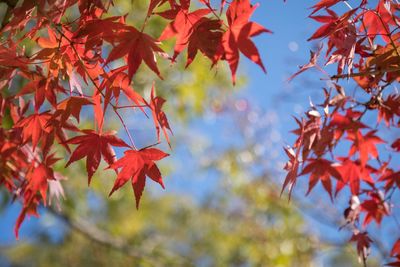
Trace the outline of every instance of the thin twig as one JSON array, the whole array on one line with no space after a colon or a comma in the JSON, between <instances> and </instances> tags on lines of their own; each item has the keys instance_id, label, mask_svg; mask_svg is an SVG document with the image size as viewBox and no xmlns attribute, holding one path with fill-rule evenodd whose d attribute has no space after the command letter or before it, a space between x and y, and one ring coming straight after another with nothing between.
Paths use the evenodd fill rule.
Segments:
<instances>
[{"instance_id":1,"label":"thin twig","mask_svg":"<svg viewBox=\"0 0 400 267\"><path fill-rule=\"evenodd\" d=\"M336 75L331 76L330 79L335 80L349 78L354 77L358 77L370 75L375 75L388 73L400 71L400 67L394 67L396 68L391 68L379 70L366 71L355 73L346 74Z\"/></svg>"}]
</instances>

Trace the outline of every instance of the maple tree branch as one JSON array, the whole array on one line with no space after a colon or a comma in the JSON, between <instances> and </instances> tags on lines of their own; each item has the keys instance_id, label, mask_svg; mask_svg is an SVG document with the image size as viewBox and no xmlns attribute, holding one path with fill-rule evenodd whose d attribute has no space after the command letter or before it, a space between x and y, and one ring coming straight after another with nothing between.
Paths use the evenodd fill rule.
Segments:
<instances>
[{"instance_id":1,"label":"maple tree branch","mask_svg":"<svg viewBox=\"0 0 400 267\"><path fill-rule=\"evenodd\" d=\"M294 200L295 206L298 210L317 222L327 227L329 227L333 230L343 226L343 221L339 219L334 217L335 216L330 217L326 215L328 213L322 213L315 211L315 205L312 203L306 203L299 197L294 196L295 202ZM370 234L370 236L373 241L371 245L377 249L380 255L384 259L390 259L390 253L385 247L384 243L378 238ZM323 239L323 242L333 246L341 247L349 243L347 242L343 243L330 240ZM363 258L363 264L366 263ZM322 207L325 209L326 207Z\"/></svg>"},{"instance_id":2,"label":"maple tree branch","mask_svg":"<svg viewBox=\"0 0 400 267\"><path fill-rule=\"evenodd\" d=\"M72 49L76 55L80 62L85 72L89 78L92 83L100 94L105 98L104 94L98 86L96 82L90 74L85 65L83 60L74 46L74 42L70 39L60 30L56 27L57 32L58 32L69 42ZM138 150L128 129L122 117L119 113L117 109L117 106L113 104L110 102L109 104L111 105L115 113L119 119L129 138L131 145L133 149Z\"/></svg>"},{"instance_id":3,"label":"maple tree branch","mask_svg":"<svg viewBox=\"0 0 400 267\"><path fill-rule=\"evenodd\" d=\"M120 238L112 236L107 232L103 230L96 227L96 226L81 218L72 218L66 214L61 212L62 211L57 211L50 207L47 207L47 211L54 216L61 220L71 229L79 233L89 239L103 246L108 247L121 252L134 259L139 260L147 261L153 265L159 265L154 260L149 257L145 256L144 253L138 251L137 249L133 250L131 246L124 240Z\"/></svg>"},{"instance_id":4,"label":"maple tree branch","mask_svg":"<svg viewBox=\"0 0 400 267\"><path fill-rule=\"evenodd\" d=\"M124 106L115 106L116 109L133 108L146 108L149 106L147 105L126 105Z\"/></svg>"},{"instance_id":5,"label":"maple tree branch","mask_svg":"<svg viewBox=\"0 0 400 267\"><path fill-rule=\"evenodd\" d=\"M346 79L344 78L359 77L369 75L376 75L383 74L387 73L400 71L400 67L394 67L396 68L380 69L381 70L366 71L355 73L346 74L334 75L330 77L331 80Z\"/></svg>"},{"instance_id":6,"label":"maple tree branch","mask_svg":"<svg viewBox=\"0 0 400 267\"><path fill-rule=\"evenodd\" d=\"M140 150L144 150L148 148L150 148L156 146L160 144L160 142L159 142L152 144L141 148Z\"/></svg>"},{"instance_id":7,"label":"maple tree branch","mask_svg":"<svg viewBox=\"0 0 400 267\"><path fill-rule=\"evenodd\" d=\"M118 111L116 107L113 107L113 109L115 113L121 122L127 134L129 139L132 146L135 150L138 150L129 131L125 122L122 117Z\"/></svg>"},{"instance_id":8,"label":"maple tree branch","mask_svg":"<svg viewBox=\"0 0 400 267\"><path fill-rule=\"evenodd\" d=\"M142 244L141 249L137 248L133 248L127 241L121 238L113 236L109 233L97 227L93 224L81 218L76 218L72 219L69 215L60 211L56 211L56 210L49 206L48 205L47 211L51 214L64 222L70 229L79 233L83 236L92 241L102 246L107 247L120 252L136 260L144 261L150 264L150 266L159 266L160 264L156 260L149 256L154 247L153 244L151 249L150 247L148 252L143 250L143 246ZM182 256L178 255L168 252L169 256L173 257L178 258L183 262L188 261Z\"/></svg>"}]
</instances>

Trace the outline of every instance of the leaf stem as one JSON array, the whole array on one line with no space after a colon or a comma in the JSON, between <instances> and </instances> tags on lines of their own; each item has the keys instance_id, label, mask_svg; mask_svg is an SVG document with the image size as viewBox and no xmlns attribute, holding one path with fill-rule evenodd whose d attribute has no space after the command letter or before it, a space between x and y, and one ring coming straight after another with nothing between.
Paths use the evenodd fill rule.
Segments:
<instances>
[{"instance_id":1,"label":"leaf stem","mask_svg":"<svg viewBox=\"0 0 400 267\"><path fill-rule=\"evenodd\" d=\"M113 107L115 113L118 117L122 124L127 134L129 139L132 146L135 150L138 150L129 131L122 117L118 111L116 107Z\"/></svg>"}]
</instances>

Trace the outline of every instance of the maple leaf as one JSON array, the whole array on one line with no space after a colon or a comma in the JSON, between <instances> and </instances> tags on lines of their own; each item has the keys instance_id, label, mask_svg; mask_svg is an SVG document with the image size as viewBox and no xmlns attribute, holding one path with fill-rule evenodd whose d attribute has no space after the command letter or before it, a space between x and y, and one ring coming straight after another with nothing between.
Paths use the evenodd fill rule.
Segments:
<instances>
[{"instance_id":1,"label":"maple leaf","mask_svg":"<svg viewBox=\"0 0 400 267\"><path fill-rule=\"evenodd\" d=\"M374 219L379 226L381 222L383 218L383 217L389 215L390 211L389 209L389 205L385 202L383 194L375 193L377 192L373 192L368 194L369 195L369 199L365 200L361 205L361 210L365 212L366 214L364 219L363 224L364 227L368 225Z\"/></svg>"},{"instance_id":2,"label":"maple leaf","mask_svg":"<svg viewBox=\"0 0 400 267\"><path fill-rule=\"evenodd\" d=\"M65 123L71 115L76 118L77 122L81 121L80 120L80 114L81 110L84 105L93 105L92 101L85 97L80 97L72 96L64 100L57 105L57 109L55 113L54 112L53 117L58 117L59 115L61 119L61 123Z\"/></svg>"},{"instance_id":3,"label":"maple leaf","mask_svg":"<svg viewBox=\"0 0 400 267\"><path fill-rule=\"evenodd\" d=\"M232 80L235 85L236 73L239 61L239 51L243 53L248 58L259 66L265 73L266 70L263 64L257 48L250 38L258 35L262 33L273 33L255 22L250 22L249 20L254 11L259 5L251 5L249 0L238 0L231 3L226 13L227 15L229 29L224 34L222 38L223 54L224 58L228 61L232 75Z\"/></svg>"},{"instance_id":4,"label":"maple leaf","mask_svg":"<svg viewBox=\"0 0 400 267\"><path fill-rule=\"evenodd\" d=\"M336 4L343 0L322 0L315 4L316 5L312 6L313 12L310 14L313 14L317 12L322 9L326 9Z\"/></svg>"},{"instance_id":5,"label":"maple leaf","mask_svg":"<svg viewBox=\"0 0 400 267\"><path fill-rule=\"evenodd\" d=\"M117 171L118 169L122 168L118 175L113 187L109 195L110 196L127 182L131 180L136 202L137 209L145 186L146 176L158 183L164 188L161 174L157 166L154 162L163 159L169 155L160 150L155 148L146 148L141 150L129 150L124 152L124 156L108 167Z\"/></svg>"},{"instance_id":6,"label":"maple leaf","mask_svg":"<svg viewBox=\"0 0 400 267\"><path fill-rule=\"evenodd\" d=\"M350 242L356 242L357 246L357 252L361 260L365 263L366 259L370 252L370 247L372 242L373 242L368 235L368 233L366 232L362 232L356 231L352 236L350 240Z\"/></svg>"},{"instance_id":7,"label":"maple leaf","mask_svg":"<svg viewBox=\"0 0 400 267\"><path fill-rule=\"evenodd\" d=\"M359 119L362 113L361 112L353 111L352 109L348 109L345 115L343 115L337 112L333 113L331 117L332 117L329 125L330 128L334 129L334 139L339 140L342 136L344 132L353 132L358 130L359 129L367 128L369 127L362 123Z\"/></svg>"},{"instance_id":8,"label":"maple leaf","mask_svg":"<svg viewBox=\"0 0 400 267\"><path fill-rule=\"evenodd\" d=\"M332 166L332 162L324 159L308 159L309 164L304 168L300 175L305 175L310 173L309 187L307 193L308 195L320 179L323 186L328 193L332 200L332 185L330 177L334 177L339 180L341 180L341 176L335 167Z\"/></svg>"},{"instance_id":9,"label":"maple leaf","mask_svg":"<svg viewBox=\"0 0 400 267\"><path fill-rule=\"evenodd\" d=\"M393 246L391 251L390 256L395 257L396 257L400 256L400 239L398 239Z\"/></svg>"},{"instance_id":10,"label":"maple leaf","mask_svg":"<svg viewBox=\"0 0 400 267\"><path fill-rule=\"evenodd\" d=\"M353 141L353 143L349 151L349 156L353 155L357 152L359 153L361 165L365 166L368 160L368 155L369 155L376 159L378 156L378 151L375 145L385 143L382 139L375 135L376 131L369 131L367 134L363 135L359 129L355 132L348 132L347 139Z\"/></svg>"},{"instance_id":11,"label":"maple leaf","mask_svg":"<svg viewBox=\"0 0 400 267\"><path fill-rule=\"evenodd\" d=\"M396 25L396 23L393 18L393 15L391 14L391 10L388 10L385 5L386 0L380 0L375 10L369 10L365 11L363 18L363 22L360 27L360 31L366 31L369 37L373 39L379 34L385 42L387 43L391 42L389 36L390 32L389 24Z\"/></svg>"},{"instance_id":12,"label":"maple leaf","mask_svg":"<svg viewBox=\"0 0 400 267\"><path fill-rule=\"evenodd\" d=\"M1 46L0 44L0 63L2 67L13 68L21 68L22 70L26 70L27 68L27 64L31 63L30 62L28 58L21 56L19 56L17 50L17 46L7 47L2 44Z\"/></svg>"},{"instance_id":13,"label":"maple leaf","mask_svg":"<svg viewBox=\"0 0 400 267\"><path fill-rule=\"evenodd\" d=\"M116 37L116 34L118 31L123 29L124 17L113 16L115 17L111 17L103 19L99 19L95 18L90 20L83 20L81 24L79 29L75 31L73 37L78 40L85 42L85 51L95 50L95 49L103 44L103 41L107 41L113 43Z\"/></svg>"},{"instance_id":14,"label":"maple leaf","mask_svg":"<svg viewBox=\"0 0 400 267\"><path fill-rule=\"evenodd\" d=\"M168 0L150 0L149 7L147 12L147 16L149 16L153 13L154 9L158 6L160 6Z\"/></svg>"},{"instance_id":15,"label":"maple leaf","mask_svg":"<svg viewBox=\"0 0 400 267\"><path fill-rule=\"evenodd\" d=\"M171 9L164 12L174 13L174 20L168 24L164 30L159 38L160 41L163 41L172 37L176 37L176 41L174 49L174 54L171 60L175 60L178 55L183 51L188 44L191 36L194 30L196 23L211 12L209 9L199 9L189 13L190 1L186 0L182 0L180 5L176 5Z\"/></svg>"},{"instance_id":16,"label":"maple leaf","mask_svg":"<svg viewBox=\"0 0 400 267\"><path fill-rule=\"evenodd\" d=\"M128 75L131 80L133 76L137 71L143 60L147 66L155 73L161 78L162 78L156 62L155 53L157 53L166 57L167 57L166 53L159 47L159 42L152 37L147 34L137 30L135 27L129 26L125 26L120 29L117 40L118 40L119 44L114 47L110 53L107 59L107 63L115 60L124 56L128 54L127 60L128 68Z\"/></svg>"},{"instance_id":17,"label":"maple leaf","mask_svg":"<svg viewBox=\"0 0 400 267\"><path fill-rule=\"evenodd\" d=\"M311 149L318 144L321 137L321 128L320 130L321 122L321 116L318 111L314 110L310 110L307 114L308 120L303 119L300 122L297 118L295 122L299 125L298 129L291 131L299 136L295 143L295 147L300 147L301 145L303 149L302 154L303 160L306 160L308 156ZM324 148L318 147L319 150Z\"/></svg>"},{"instance_id":18,"label":"maple leaf","mask_svg":"<svg viewBox=\"0 0 400 267\"><path fill-rule=\"evenodd\" d=\"M395 183L397 187L400 188L400 171L395 172L393 169L389 168L384 168L384 169L380 178L379 177L379 181L383 181L385 182L385 186L384 187L386 192L387 192L392 188Z\"/></svg>"},{"instance_id":19,"label":"maple leaf","mask_svg":"<svg viewBox=\"0 0 400 267\"><path fill-rule=\"evenodd\" d=\"M33 148L34 151L39 141L39 140L43 138L51 132L47 127L47 123L51 115L47 112L42 113L36 113L29 116L23 119L17 123L14 127L19 128L17 127L22 127L22 135L23 143L27 143L31 139Z\"/></svg>"},{"instance_id":20,"label":"maple leaf","mask_svg":"<svg viewBox=\"0 0 400 267\"><path fill-rule=\"evenodd\" d=\"M393 125L395 116L400 117L400 95L398 94L392 94L388 96L386 100L382 101L382 103L379 107L378 118L378 122L379 122L383 119L385 122L387 126Z\"/></svg>"},{"instance_id":21,"label":"maple leaf","mask_svg":"<svg viewBox=\"0 0 400 267\"><path fill-rule=\"evenodd\" d=\"M340 157L339 159L341 163L335 167L340 174L342 179L337 181L335 196L342 190L344 186L348 184L353 195L358 195L360 191L360 181L362 180L370 184L375 184L371 176L371 173L377 171L371 167L367 165L362 168L358 161L353 161L348 158L344 158Z\"/></svg>"},{"instance_id":22,"label":"maple leaf","mask_svg":"<svg viewBox=\"0 0 400 267\"><path fill-rule=\"evenodd\" d=\"M314 53L314 51L310 51L310 58L309 63L306 64L299 67L300 69L295 73L288 78L288 81L290 81L298 75L310 68L318 66L317 65L317 61L319 57L321 51L323 47L322 43Z\"/></svg>"},{"instance_id":23,"label":"maple leaf","mask_svg":"<svg viewBox=\"0 0 400 267\"><path fill-rule=\"evenodd\" d=\"M75 46L74 49L69 41L73 38L73 34L65 27L62 28L63 33L62 37L58 37L53 29L49 27L47 27L48 38L41 37L37 39L37 43L44 48L37 53L34 58L36 60L40 60L44 61L48 69L51 73L53 77L58 77L59 73L64 74L62 75L68 74L69 77L71 77L71 73L72 67L76 61L80 61L77 57L75 52L77 48Z\"/></svg>"},{"instance_id":24,"label":"maple leaf","mask_svg":"<svg viewBox=\"0 0 400 267\"><path fill-rule=\"evenodd\" d=\"M337 63L337 73L341 74L345 67L347 66L347 72L348 74L352 73L353 66L353 62L355 55L357 44L357 31L355 25L351 21L347 23L344 23L341 29L334 32L329 36L327 55L335 48L336 48L329 57L326 63L328 65L333 63Z\"/></svg>"},{"instance_id":25,"label":"maple leaf","mask_svg":"<svg viewBox=\"0 0 400 267\"><path fill-rule=\"evenodd\" d=\"M60 159L54 157L54 155L50 155L45 158L44 162L37 164L34 160L31 164L26 174L26 182L20 194L23 196L23 207L17 219L14 230L16 238L18 239L19 229L26 216L38 216L37 207L41 201L45 206L46 204L48 185L48 180L54 180L54 174L53 170L51 166Z\"/></svg>"},{"instance_id":26,"label":"maple leaf","mask_svg":"<svg viewBox=\"0 0 400 267\"><path fill-rule=\"evenodd\" d=\"M399 267L400 267L400 257L397 257L397 259L395 262L391 262L384 265L386 266Z\"/></svg>"},{"instance_id":27,"label":"maple leaf","mask_svg":"<svg viewBox=\"0 0 400 267\"><path fill-rule=\"evenodd\" d=\"M48 203L50 206L54 203L59 211L61 211L61 198L65 200L65 195L63 187L61 183L61 180L66 180L67 178L58 173L54 173L54 180L49 180L48 183L49 192Z\"/></svg>"},{"instance_id":28,"label":"maple leaf","mask_svg":"<svg viewBox=\"0 0 400 267\"><path fill-rule=\"evenodd\" d=\"M162 106L164 105L165 101L164 99L158 96L155 96L155 90L154 83L151 90L151 97L149 106L150 106L152 113L154 124L156 128L158 143L160 140L160 129L162 129L164 136L168 143L171 148L169 137L167 131L168 130L172 133L168 120L165 114L162 110Z\"/></svg>"},{"instance_id":29,"label":"maple leaf","mask_svg":"<svg viewBox=\"0 0 400 267\"><path fill-rule=\"evenodd\" d=\"M336 32L341 31L344 29L348 28L349 23L350 24L349 20L353 14L358 10L354 9L347 12L341 16L340 17L333 11L329 9L327 9L328 15L324 16L310 16L310 19L311 18L317 21L317 22L324 23L320 28L318 28L308 40L308 41L321 38L327 37L331 35Z\"/></svg>"},{"instance_id":30,"label":"maple leaf","mask_svg":"<svg viewBox=\"0 0 400 267\"><path fill-rule=\"evenodd\" d=\"M48 179L53 180L54 180L54 174L52 169L47 166L43 164L39 164L38 166L31 166L31 167L26 176L27 181L28 183L25 189L24 196L24 198L29 198L33 197L36 193L40 193L45 205L47 199ZM53 159L56 160L58 159ZM26 199L24 200L27 201Z\"/></svg>"},{"instance_id":31,"label":"maple leaf","mask_svg":"<svg viewBox=\"0 0 400 267\"><path fill-rule=\"evenodd\" d=\"M396 139L398 140L395 140L391 146L395 151L400 152L400 138Z\"/></svg>"},{"instance_id":32,"label":"maple leaf","mask_svg":"<svg viewBox=\"0 0 400 267\"><path fill-rule=\"evenodd\" d=\"M199 50L212 61L214 65L218 60L217 51L221 49L222 33L221 27L222 23L220 20L215 20L202 17L193 27L193 32L188 40L188 51L186 67L188 67L193 61L196 55L198 50Z\"/></svg>"},{"instance_id":33,"label":"maple leaf","mask_svg":"<svg viewBox=\"0 0 400 267\"><path fill-rule=\"evenodd\" d=\"M57 104L57 100L56 93L64 93L65 89L59 85L56 81L48 79L42 75L36 74L32 74L30 78L30 82L25 85L17 95L18 96L34 93L35 106L35 110L39 110L43 103L46 98L54 108Z\"/></svg>"},{"instance_id":34,"label":"maple leaf","mask_svg":"<svg viewBox=\"0 0 400 267\"><path fill-rule=\"evenodd\" d=\"M297 148L296 152L290 147L285 147L284 150L288 157L289 157L289 161L285 164L284 169L288 171L288 174L286 175L284 183L282 187L281 194L282 194L286 187L289 186L289 198L296 182L297 176L298 176L299 160L298 160L300 148Z\"/></svg>"},{"instance_id":35,"label":"maple leaf","mask_svg":"<svg viewBox=\"0 0 400 267\"><path fill-rule=\"evenodd\" d=\"M17 240L19 239L19 230L26 216L32 216L39 217L39 215L37 211L37 207L39 204L39 196L35 196L34 201L33 201L27 206L22 209L18 217L14 227L14 233Z\"/></svg>"},{"instance_id":36,"label":"maple leaf","mask_svg":"<svg viewBox=\"0 0 400 267\"><path fill-rule=\"evenodd\" d=\"M112 134L99 134L92 130L83 130L84 135L74 137L66 141L65 143L70 144L77 144L78 146L71 155L69 160L66 165L67 168L71 163L86 157L86 168L88 175L88 184L90 184L92 176L98 168L102 156L108 164L113 164L116 160L114 151L112 146L123 147L129 147L126 143L114 135Z\"/></svg>"},{"instance_id":37,"label":"maple leaf","mask_svg":"<svg viewBox=\"0 0 400 267\"><path fill-rule=\"evenodd\" d=\"M382 77L382 75L367 75L369 74L357 77L353 77L353 79L361 88L367 92L372 92L370 91L374 88L377 88L379 82ZM358 70L363 71L367 73L369 71L364 66L360 66Z\"/></svg>"},{"instance_id":38,"label":"maple leaf","mask_svg":"<svg viewBox=\"0 0 400 267\"><path fill-rule=\"evenodd\" d=\"M108 106L110 102L112 97L114 97L117 104L118 104L120 96L121 91L147 116L146 112L143 108L143 104L147 105L146 101L144 100L142 96L133 89L130 85L130 80L128 75L124 71L128 68L125 66L112 70L108 73L103 74L104 78L103 82L99 86L100 91L105 90L104 103L104 109L103 113L105 113Z\"/></svg>"}]
</instances>

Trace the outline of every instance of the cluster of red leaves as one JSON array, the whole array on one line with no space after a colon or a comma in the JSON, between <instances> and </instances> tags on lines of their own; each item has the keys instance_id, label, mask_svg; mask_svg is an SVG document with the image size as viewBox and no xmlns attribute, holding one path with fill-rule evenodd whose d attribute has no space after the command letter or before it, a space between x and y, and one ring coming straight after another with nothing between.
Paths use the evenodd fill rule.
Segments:
<instances>
[{"instance_id":1,"label":"cluster of red leaves","mask_svg":"<svg viewBox=\"0 0 400 267\"><path fill-rule=\"evenodd\" d=\"M54 170L54 165L59 159L54 154L62 155L60 148L71 154L66 166L85 157L89 184L103 159L118 174L110 195L130 179L138 207L147 176L164 187L161 174L155 162L169 155L152 146L159 144L161 129L169 145L169 133L172 133L166 116L162 109L165 100L156 95L154 85L151 91L150 101L146 101L132 86L132 81L141 65L145 65L162 79L156 58L160 57L173 62L187 48L187 66L193 61L199 51L210 60L212 67L220 61L228 61L234 83L240 52L260 66L265 71L258 52L251 38L269 30L249 20L256 7L247 0L234 0L229 5L222 1L219 15L208 1L200 1L201 9L191 8L191 0L150 0L146 19L140 29L125 23L125 16L108 17L107 12L113 4L112 0L45 0L31 1L25 0L13 6L14 1L8 1L6 13L0 32L2 39L0 48L0 183L9 193L22 202L22 208L15 227L15 233L17 237L20 226L26 216L38 215L38 207L51 201L47 195L59 197L62 192L58 174ZM120 112L120 108L127 108L151 111L157 135L157 144L138 150ZM107 109L119 119L130 142L125 142L114 133L102 130L110 116L105 116ZM165 19L167 24L160 37L152 36L146 33L147 20L155 16ZM160 41L176 37L174 52L171 58L160 46ZM84 130L80 124L80 114L82 110L94 118L93 128ZM24 49L23 42L28 39L35 44L36 53L29 55ZM64 18L68 10L80 12L72 22ZM117 160L113 147L127 148L123 156ZM112 69L110 62L116 61L123 62L122 67ZM120 106L123 100L131 102L129 106ZM227 6L226 22L221 18ZM105 55L106 46L110 52ZM55 181L58 185L51 187Z\"/></svg>"},{"instance_id":2,"label":"cluster of red leaves","mask_svg":"<svg viewBox=\"0 0 400 267\"><path fill-rule=\"evenodd\" d=\"M290 159L285 168L288 172L283 187L289 187L290 194L299 176L309 175L309 187L307 195L320 180L323 187L333 201L342 190L346 189L349 194L349 206L344 213L346 224L353 232L350 241L355 242L360 259L365 263L372 240L369 235L367 227L374 221L379 226L385 218L390 218L394 205L398 206L393 197L400 187L400 169L398 168L400 147L400 137L383 133L398 131L400 127L400 95L395 86L400 80L400 6L397 1L382 0L376 1L361 0L358 6L351 7L348 3L338 0L322 0L314 5L310 18L322 24L308 40L321 40L326 48L326 58L325 65L336 64L337 70L330 78L332 87L324 90L324 101L318 106L313 105L302 120L296 119L299 128L293 131L297 138L293 146L285 149ZM309 63L301 67L295 76L306 70L314 67L326 74L318 63L318 58L324 47L320 46L319 50L311 53L311 58ZM398 240L391 251L396 260L388 265L400 266L400 243ZM346 13L338 14L332 10L340 4L350 9ZM349 80L353 80L356 85L356 93L351 93L344 87L349 85ZM345 81L344 86L339 82Z\"/></svg>"}]
</instances>

